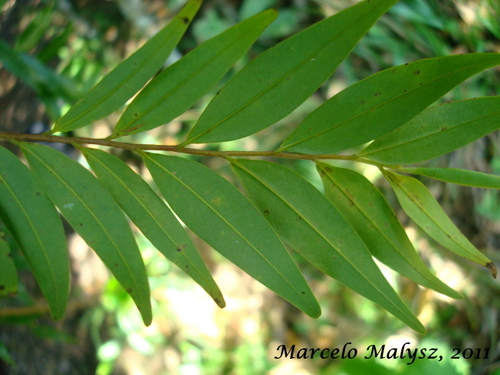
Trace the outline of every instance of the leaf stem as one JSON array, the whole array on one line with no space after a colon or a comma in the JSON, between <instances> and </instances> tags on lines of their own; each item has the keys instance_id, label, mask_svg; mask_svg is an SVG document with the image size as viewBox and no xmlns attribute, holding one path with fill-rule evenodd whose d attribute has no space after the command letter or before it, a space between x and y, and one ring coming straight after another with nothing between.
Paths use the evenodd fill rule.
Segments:
<instances>
[{"instance_id":1,"label":"leaf stem","mask_svg":"<svg viewBox=\"0 0 500 375\"><path fill-rule=\"evenodd\" d=\"M58 136L47 134L24 134L0 132L0 139L12 141L24 141L75 144L79 145L90 144L108 147L118 148L135 151L148 151L163 151L214 157L228 158L229 157L271 157L313 161L321 159L350 160L358 160L357 156L351 155L313 154L304 154L274 151L218 151L188 148L176 145L140 144L134 143L120 142L108 139L97 138L75 137ZM363 160L363 162L372 163L371 161Z\"/></svg>"}]
</instances>

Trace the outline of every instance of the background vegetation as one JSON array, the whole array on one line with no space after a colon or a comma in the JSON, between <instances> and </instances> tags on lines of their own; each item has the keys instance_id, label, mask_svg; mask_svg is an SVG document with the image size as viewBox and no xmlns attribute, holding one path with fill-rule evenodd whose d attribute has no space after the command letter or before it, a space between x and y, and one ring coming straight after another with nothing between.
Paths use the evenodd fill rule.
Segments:
<instances>
[{"instance_id":1,"label":"background vegetation","mask_svg":"<svg viewBox=\"0 0 500 375\"><path fill-rule=\"evenodd\" d=\"M14 253L17 266L26 270L22 275L22 287L16 297L0 300L0 373L107 374L358 374L367 372L405 374L430 373L457 374L500 374L499 286L488 273L447 253L445 257L436 256L442 252L407 220L406 229L424 259L441 279L468 297L458 302L421 288L387 271L387 277L429 330L428 336L420 337L370 302L302 264L324 313L318 320L311 320L200 243L203 257L226 295L227 307L220 311L198 286L165 260L144 238L139 237L149 276L156 313L152 326L145 328L132 302L83 242L68 229L72 260L73 288L69 311L64 320L54 324L20 253ZM0 41L22 53L22 63L12 65L0 43L0 131L42 132L105 73L158 30L184 2L178 0L162 1L123 0L110 2L88 0L62 1L1 0ZM425 57L472 52L500 52L500 4L495 0L402 0L380 20L322 89L283 121L255 136L217 146L235 149L271 149L316 106L346 86L384 68ZM208 0L171 59L179 58L200 43L241 20L268 7L276 7L281 15L247 54L248 60L295 32L356 2L351 0L281 1L277 0L245 1ZM430 189L467 237L499 265L500 235L500 201L497 191L454 187L436 182ZM443 362L419 361L408 367L405 361L372 360L314 361L275 360L276 348L282 344L304 347L340 347L349 342L362 353L371 344L401 347L407 340L417 347L437 347L446 354ZM500 174L500 152L498 134L494 133L460 150L430 162L434 165L458 167ZM499 94L499 69L478 74L448 94L444 101ZM189 122L197 117L206 102L202 99L197 106L167 126L136 136L138 142L173 144L177 133L187 131ZM490 349L489 360L449 360L453 348ZM112 116L96 124L86 136L106 137L117 119ZM146 171L134 156L127 153L119 154L139 171ZM209 158L200 160L223 174L226 166ZM384 191L384 184L370 168L363 172ZM300 171L311 180L318 177L304 165ZM70 147L64 150L77 159L78 154ZM396 208L395 197L387 195ZM232 74L244 64L238 62Z\"/></svg>"}]
</instances>

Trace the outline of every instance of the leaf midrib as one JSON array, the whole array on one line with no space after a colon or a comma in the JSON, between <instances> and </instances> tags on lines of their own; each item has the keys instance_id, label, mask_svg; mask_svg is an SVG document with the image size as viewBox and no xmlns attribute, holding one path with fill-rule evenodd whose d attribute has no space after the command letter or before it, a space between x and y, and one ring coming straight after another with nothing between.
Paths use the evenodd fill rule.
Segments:
<instances>
[{"instance_id":1,"label":"leaf midrib","mask_svg":"<svg viewBox=\"0 0 500 375\"><path fill-rule=\"evenodd\" d=\"M28 148L24 148L27 150L48 170L53 172L52 174L56 177L81 204L90 214L93 219L97 222L102 231L106 236L109 239L126 268L133 281L134 285L134 290L137 290L137 295L140 295L139 291L143 289L139 285L136 279L135 274L130 269L128 261L126 261L120 249L112 237L105 228L101 221L97 218L92 210L88 206L85 201L81 199L79 195L60 177L56 170L50 167L44 160L40 158L32 151Z\"/></svg>"},{"instance_id":2,"label":"leaf midrib","mask_svg":"<svg viewBox=\"0 0 500 375\"><path fill-rule=\"evenodd\" d=\"M376 105L372 106L350 118L339 123L333 126L318 132L305 138L300 139L300 140L280 148L280 152L290 148L302 143L306 142L312 138L317 137L326 133L337 129L352 121L369 113L373 112L381 107L389 104L395 100L405 96L409 95L418 90L422 90L432 84L439 80L441 80L446 77L450 73L446 73L446 74L424 84L416 87L393 97ZM455 70L453 74L459 74L465 70L470 69L478 65L485 64L480 62L480 63L469 65L465 68L459 70ZM488 67L496 66L492 65ZM459 82L457 85L461 83Z\"/></svg>"},{"instance_id":3,"label":"leaf midrib","mask_svg":"<svg viewBox=\"0 0 500 375\"><path fill-rule=\"evenodd\" d=\"M472 120L461 123L460 124L446 129L445 131L439 130L426 134L420 137L415 138L396 144L390 145L386 147L377 149L373 151L365 152L361 152L357 155L361 156L366 157L366 155L374 154L375 153L386 152L392 148L396 148L409 145L415 142L418 142L426 138L433 137L438 134L444 133L448 131L459 130L460 128L476 121L480 121L491 117L500 115L500 111L499 111L492 114L476 118Z\"/></svg>"},{"instance_id":4,"label":"leaf midrib","mask_svg":"<svg viewBox=\"0 0 500 375\"><path fill-rule=\"evenodd\" d=\"M330 174L326 174L331 182L335 184L346 198L350 200L362 215L371 223L372 223L377 230L382 236L391 246L391 247L405 259L409 261L404 255L399 249L384 232L380 227L379 223L375 222L376 221L371 220L370 216L362 209L362 207L357 204L351 199L349 197L345 192L342 186L338 185L331 177L330 179ZM416 272L421 273L409 262L408 263ZM321 167L325 173L326 173L322 167Z\"/></svg>"},{"instance_id":5,"label":"leaf midrib","mask_svg":"<svg viewBox=\"0 0 500 375\"><path fill-rule=\"evenodd\" d=\"M161 231L172 243L172 244L176 245L176 243L170 235L162 226L158 221L156 217L143 203L128 187L120 177L120 176L114 173L114 171L109 168L97 158L90 153L86 153L91 156L95 160L111 174L122 186L140 205L149 215L150 218L152 218L156 225ZM190 260L185 254L184 252L181 252L181 256L184 257L187 262L197 271L199 275L203 275L194 264ZM212 280L208 281L204 278L203 278L207 284Z\"/></svg>"},{"instance_id":6,"label":"leaf midrib","mask_svg":"<svg viewBox=\"0 0 500 375\"><path fill-rule=\"evenodd\" d=\"M115 88L111 89L108 94L103 97L92 105L89 106L89 109L81 113L81 114L66 122L64 125L54 129L56 131L62 131L70 125L82 119L97 107L111 98L112 95L124 87L124 82L127 82L131 80L130 78L136 74L146 66L150 63L151 57L157 53L157 49L152 49L150 54L146 57L148 58L143 57L138 61L142 61L142 63L138 62L136 63L140 66L136 70L132 70L124 79L120 80L120 83L115 85ZM172 35L175 30L171 30L166 36L162 38L162 42ZM134 58L139 50L131 54L130 58ZM178 17L176 17L170 22L169 27L174 21L178 21ZM88 95L79 102L83 105L84 99L89 97ZM109 77L108 75L104 77L103 76L103 80ZM112 74L115 70L113 69L109 74ZM115 68L116 69L122 64L120 64ZM102 81L97 84L98 85L103 82ZM79 104L75 104L75 108ZM94 86L97 88L99 86ZM91 92L89 90L89 95Z\"/></svg>"},{"instance_id":7,"label":"leaf midrib","mask_svg":"<svg viewBox=\"0 0 500 375\"><path fill-rule=\"evenodd\" d=\"M54 287L51 289L55 290L56 296L56 300L58 301L58 305L60 304L61 298L54 273L54 270L48 257L47 252L47 248L44 243L41 239L38 232L35 228L35 225L26 211L22 203L14 193L11 187L8 183L8 181L3 178L0 173L0 180L3 181L3 185L5 186L17 205L20 209L29 224L30 228L34 235L42 251L43 256L50 272L51 282Z\"/></svg>"},{"instance_id":8,"label":"leaf midrib","mask_svg":"<svg viewBox=\"0 0 500 375\"><path fill-rule=\"evenodd\" d=\"M225 122L230 118L234 116L248 107L253 103L266 94L272 89L277 86L284 81L287 76L291 76L294 72L298 70L307 63L311 61L311 59L323 52L324 49L330 44L334 43L340 39L347 31L346 27L339 32L335 37L330 39L314 52L308 56L308 58L303 60L303 62L297 65L293 68L289 70L271 85L265 89L261 91L242 106L232 112L199 134L192 138L188 138L187 140L182 143L182 145L186 145L194 142L195 140L208 133ZM355 20L358 21L367 15L364 12L360 17ZM386 4L380 3L384 6Z\"/></svg>"},{"instance_id":9,"label":"leaf midrib","mask_svg":"<svg viewBox=\"0 0 500 375\"><path fill-rule=\"evenodd\" d=\"M232 230L252 248L265 262L269 264L274 271L296 292L298 296L310 306L306 299L302 297L301 293L297 290L293 284L277 270L273 263L270 262L254 245L235 228L218 212L192 189L176 176L167 169L165 168L150 156L145 153L149 159L155 163L159 167L171 176L175 180L203 203L217 216ZM316 310L311 306L312 311Z\"/></svg>"},{"instance_id":10,"label":"leaf midrib","mask_svg":"<svg viewBox=\"0 0 500 375\"><path fill-rule=\"evenodd\" d=\"M203 73L206 69L210 68L206 65L212 64L220 55L227 53L227 50L234 46L238 40L236 40L228 46L221 51L218 55L215 55L203 63L206 64L187 76L179 83L167 93L164 94L161 98L146 109L141 115L136 118L132 118L130 122L123 127L118 133L118 135L123 135L127 134L127 129L129 129L133 124L138 122L148 114L160 105L166 100L180 90L183 89L185 84Z\"/></svg>"},{"instance_id":11,"label":"leaf midrib","mask_svg":"<svg viewBox=\"0 0 500 375\"><path fill-rule=\"evenodd\" d=\"M180 179L159 163L146 153L144 153L148 158L150 160L154 162L159 168L163 170L168 174L181 185L185 187L186 189L198 199L207 207L217 216L246 243L267 263L271 266L280 277L295 291L297 295L311 307L311 311L316 310L309 303L306 299L302 297L301 293L297 290L293 284L277 270L273 263L268 260L254 245L235 228L219 213L207 202L194 191Z\"/></svg>"},{"instance_id":12,"label":"leaf midrib","mask_svg":"<svg viewBox=\"0 0 500 375\"><path fill-rule=\"evenodd\" d=\"M399 311L405 316L408 315L405 313L386 296L378 287L372 284L371 280L364 275L358 268L355 264L350 261L346 256L321 233L302 215L293 207L278 194L271 187L266 184L260 179L238 163L233 163L246 172L260 183L275 195L303 220L305 222L324 240L340 255L366 280L376 290ZM414 318L412 315L410 318ZM363 241L360 239L361 243Z\"/></svg>"},{"instance_id":13,"label":"leaf midrib","mask_svg":"<svg viewBox=\"0 0 500 375\"><path fill-rule=\"evenodd\" d=\"M446 233L448 232L441 226L439 222L435 221L433 217L427 213L423 206L419 204L417 200L415 200L411 194L400 184L397 176L394 178L390 178L404 193L425 215L427 217L443 232ZM475 254L470 252L470 250L459 243L455 236L450 234L448 238L452 240L456 245L464 250L476 259L477 257ZM483 264L479 260L478 263ZM463 235L459 232L458 233L459 235Z\"/></svg>"}]
</instances>

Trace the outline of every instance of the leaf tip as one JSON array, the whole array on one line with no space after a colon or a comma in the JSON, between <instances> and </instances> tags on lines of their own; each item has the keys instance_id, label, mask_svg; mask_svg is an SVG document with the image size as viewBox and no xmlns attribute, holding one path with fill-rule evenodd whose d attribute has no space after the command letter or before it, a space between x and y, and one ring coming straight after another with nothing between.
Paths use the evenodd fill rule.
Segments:
<instances>
[{"instance_id":1,"label":"leaf tip","mask_svg":"<svg viewBox=\"0 0 500 375\"><path fill-rule=\"evenodd\" d=\"M421 324L413 329L415 330L415 331L420 334L425 335L427 334L427 331L425 327Z\"/></svg>"},{"instance_id":2,"label":"leaf tip","mask_svg":"<svg viewBox=\"0 0 500 375\"><path fill-rule=\"evenodd\" d=\"M320 317L322 313L321 308L317 302L316 300L316 303L307 311L303 311L310 317L316 319Z\"/></svg>"},{"instance_id":3,"label":"leaf tip","mask_svg":"<svg viewBox=\"0 0 500 375\"><path fill-rule=\"evenodd\" d=\"M152 323L152 314L151 310L150 310L146 312L140 311L143 322L145 326L149 327Z\"/></svg>"},{"instance_id":4,"label":"leaf tip","mask_svg":"<svg viewBox=\"0 0 500 375\"><path fill-rule=\"evenodd\" d=\"M490 271L493 278L496 279L497 275L497 270L496 265L492 262L490 262L486 264L486 266Z\"/></svg>"},{"instance_id":5,"label":"leaf tip","mask_svg":"<svg viewBox=\"0 0 500 375\"><path fill-rule=\"evenodd\" d=\"M308 315L312 318L317 319L321 316L321 310L317 311L315 311L314 314L313 314Z\"/></svg>"},{"instance_id":6,"label":"leaf tip","mask_svg":"<svg viewBox=\"0 0 500 375\"><path fill-rule=\"evenodd\" d=\"M222 309L226 307L226 303L223 297L221 295L221 298L215 297L213 297L213 299L217 305L218 307Z\"/></svg>"}]
</instances>

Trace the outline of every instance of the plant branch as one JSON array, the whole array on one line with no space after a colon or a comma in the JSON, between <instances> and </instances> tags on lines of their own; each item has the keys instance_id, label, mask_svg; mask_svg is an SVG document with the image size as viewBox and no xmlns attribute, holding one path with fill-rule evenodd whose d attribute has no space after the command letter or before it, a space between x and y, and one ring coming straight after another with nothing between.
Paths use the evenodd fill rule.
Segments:
<instances>
[{"instance_id":1,"label":"plant branch","mask_svg":"<svg viewBox=\"0 0 500 375\"><path fill-rule=\"evenodd\" d=\"M56 143L75 144L79 145L88 144L125 149L135 151L163 151L223 158L234 157L272 157L303 160L311 160L313 161L322 159L349 160L358 160L355 156L347 155L315 154L305 154L271 151L218 151L188 148L175 145L141 144L134 143L120 142L107 139L95 138L57 136L45 134L25 134L0 132L0 139L12 141L27 141ZM367 162L373 164L372 162L363 160L363 162Z\"/></svg>"}]
</instances>

